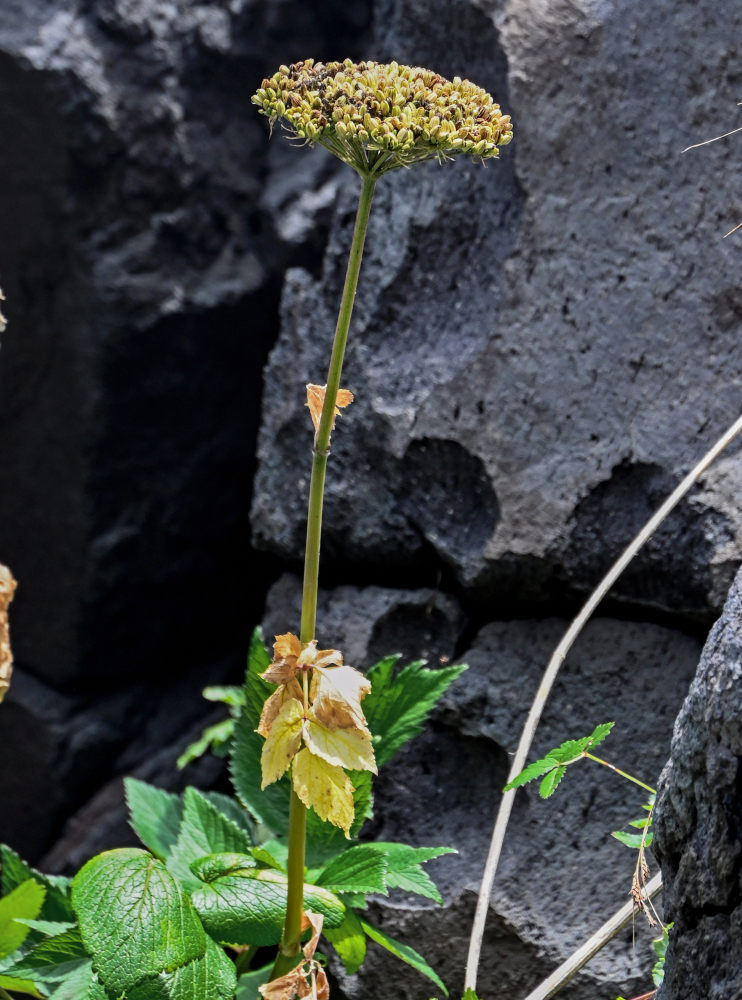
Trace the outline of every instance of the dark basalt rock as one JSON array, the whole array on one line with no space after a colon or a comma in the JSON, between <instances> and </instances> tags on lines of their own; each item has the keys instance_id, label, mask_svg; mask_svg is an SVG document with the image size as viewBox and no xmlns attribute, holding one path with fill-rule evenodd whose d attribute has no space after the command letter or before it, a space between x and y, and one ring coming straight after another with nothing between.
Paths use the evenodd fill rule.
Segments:
<instances>
[{"instance_id":1,"label":"dark basalt rock","mask_svg":"<svg viewBox=\"0 0 742 1000\"><path fill-rule=\"evenodd\" d=\"M656 812L655 846L662 863L664 919L672 922L664 983L658 993L658 1000L684 1000L688 997L702 997L706 1000L738 1000L742 995L742 723L742 573L737 576L721 616L709 636L694 680L675 724L670 760L662 774Z\"/></svg>"},{"instance_id":2,"label":"dark basalt rock","mask_svg":"<svg viewBox=\"0 0 742 1000\"><path fill-rule=\"evenodd\" d=\"M320 590L318 597L317 635L320 648L328 647L341 649L346 663L368 666L393 653L400 653L404 661L423 658L433 661L449 660L455 653L465 626L465 619L456 599L435 590L403 590L390 588L341 586L330 591ZM275 635L291 631L298 634L301 611L301 580L286 573L268 592L263 622L263 633L269 646Z\"/></svg>"},{"instance_id":3,"label":"dark basalt rock","mask_svg":"<svg viewBox=\"0 0 742 1000\"><path fill-rule=\"evenodd\" d=\"M395 894L374 903L369 918L394 938L419 947L455 995L461 987L470 925L497 803L524 718L546 662L568 623L554 620L496 622L483 628L461 660L470 664L435 712L431 726L384 768L375 784L374 818L364 835L384 841L404 840L420 846L449 845L459 852L430 862L428 869L444 894L443 908L423 899ZM641 814L644 794L597 764L578 764L548 804L540 800L534 785L519 794L489 913L480 976L482 984L496 982L502 1000L519 1000L626 900L635 858L609 835ZM659 626L599 618L589 625L564 668L538 733L533 757L568 738L588 734L598 721L616 720L616 726L603 755L651 783L666 756L674 715L697 664L700 643ZM652 932L637 921L635 948L630 930L596 959L570 987L570 997L589 1000L596 995L638 995L650 981ZM363 654L363 631L354 661L362 666L395 649L394 633L386 637L384 603L403 601L398 592L344 588L323 594L319 610L328 641L345 622L351 644L359 609L367 599L380 647ZM396 998L417 1000L426 989L420 977L371 944L368 958L357 977L346 977L333 965L346 998L381 995L392 980ZM267 620L273 622L277 607L285 607L289 581L283 581L273 590ZM408 629L414 637L417 626L413 606Z\"/></svg>"},{"instance_id":4,"label":"dark basalt rock","mask_svg":"<svg viewBox=\"0 0 742 1000\"><path fill-rule=\"evenodd\" d=\"M660 501L739 412L733 375L742 365L735 295L738 253L718 240L734 200L734 176L721 143L679 157L682 147L711 133L720 107L736 100L723 73L714 87L696 85L723 62L739 10L719 19L717 3L632 2L621 7L484 0L431 5L391 0L376 7L379 57L428 61L446 73L463 72L494 92L516 123L515 142L487 170L465 162L390 174L377 188L344 376L357 398L334 436L326 523L328 568L340 578L345 557L368 574L417 571L411 586L429 585L442 565L472 601L502 604L523 615L534 597L547 604L588 589ZM257 544L288 559L300 551L306 484L275 494L282 469L307 469L311 430L296 383L323 382L357 194L357 179L348 173L337 206L320 277L290 270L283 292L281 335L265 372L270 404L263 416L252 520ZM739 557L742 522L734 493L741 463L736 453L708 473L702 488L684 502L616 589L621 600L710 622L721 605ZM694 41L691 49L668 42L668 29ZM422 479L417 459L429 452Z\"/></svg>"}]
</instances>

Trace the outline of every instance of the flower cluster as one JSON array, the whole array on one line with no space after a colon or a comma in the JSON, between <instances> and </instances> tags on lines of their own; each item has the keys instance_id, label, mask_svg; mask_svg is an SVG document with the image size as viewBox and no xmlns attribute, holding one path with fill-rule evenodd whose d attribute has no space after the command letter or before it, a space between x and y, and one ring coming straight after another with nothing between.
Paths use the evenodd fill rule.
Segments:
<instances>
[{"instance_id":1,"label":"flower cluster","mask_svg":"<svg viewBox=\"0 0 742 1000\"><path fill-rule=\"evenodd\" d=\"M498 156L498 148L512 139L512 124L489 93L467 80L456 77L451 81L429 70L392 63L363 62L356 64L349 60L324 64L311 59L280 68L270 79L266 79L252 100L272 122L281 119L297 137L320 143L364 175L381 175L389 170L431 158L443 159L462 153L481 159Z\"/></svg>"},{"instance_id":2,"label":"flower cluster","mask_svg":"<svg viewBox=\"0 0 742 1000\"><path fill-rule=\"evenodd\" d=\"M359 702L370 690L370 684L360 672L343 663L342 654L336 650L318 650L316 640L302 644L294 634L276 636L273 662L260 677L279 686L265 702L257 731L265 738L261 758L262 788L281 778L290 766L293 788L302 802L316 811L320 817L343 829L348 836L354 816L353 786L343 769L377 771L371 737Z\"/></svg>"}]
</instances>

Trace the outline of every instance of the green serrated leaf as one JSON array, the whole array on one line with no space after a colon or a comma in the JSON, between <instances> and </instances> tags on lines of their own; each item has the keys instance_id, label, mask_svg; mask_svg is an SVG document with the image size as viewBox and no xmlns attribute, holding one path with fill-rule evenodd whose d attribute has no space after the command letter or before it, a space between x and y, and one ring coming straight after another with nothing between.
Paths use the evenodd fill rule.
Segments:
<instances>
[{"instance_id":1,"label":"green serrated leaf","mask_svg":"<svg viewBox=\"0 0 742 1000\"><path fill-rule=\"evenodd\" d=\"M610 733L616 722L611 721L606 723L600 724L596 727L588 739L590 748L594 748L603 742Z\"/></svg>"},{"instance_id":2,"label":"green serrated leaf","mask_svg":"<svg viewBox=\"0 0 742 1000\"><path fill-rule=\"evenodd\" d=\"M614 726L613 722L598 725L590 736L574 740L565 741L559 746L552 749L542 758L530 764L502 789L505 792L521 786L546 774L561 765L572 763L582 755L588 749L596 746L604 740ZM541 793L544 798L549 797L563 776L563 770L553 785L545 779L541 784L541 788L551 788L547 795Z\"/></svg>"},{"instance_id":3,"label":"green serrated leaf","mask_svg":"<svg viewBox=\"0 0 742 1000\"><path fill-rule=\"evenodd\" d=\"M256 847L251 849L251 853L256 862L266 867L272 868L279 871L286 872L286 866L285 862L281 862L264 847Z\"/></svg>"},{"instance_id":4,"label":"green serrated leaf","mask_svg":"<svg viewBox=\"0 0 742 1000\"><path fill-rule=\"evenodd\" d=\"M363 709L370 729L374 737L374 746L377 765L379 769L390 760L404 744L419 734L431 710L454 681L467 669L467 665L457 665L436 669L425 668L424 661L417 661L405 667L394 676L394 667L400 657L387 657L369 669L367 676L373 688L363 701Z\"/></svg>"},{"instance_id":5,"label":"green serrated leaf","mask_svg":"<svg viewBox=\"0 0 742 1000\"><path fill-rule=\"evenodd\" d=\"M56 984L73 977L78 980L83 969L87 976L86 987L93 973L90 958L84 948L78 927L74 927L60 934L43 940L31 951L3 972L19 979L31 979L35 984L45 986L48 990L50 984Z\"/></svg>"},{"instance_id":6,"label":"green serrated leaf","mask_svg":"<svg viewBox=\"0 0 742 1000\"><path fill-rule=\"evenodd\" d=\"M369 938L389 951L398 958L431 980L448 996L449 991L435 972L420 954L410 947L399 942L385 934L361 919L361 925L364 931Z\"/></svg>"},{"instance_id":7,"label":"green serrated leaf","mask_svg":"<svg viewBox=\"0 0 742 1000\"><path fill-rule=\"evenodd\" d=\"M65 877L45 875L32 868L25 862L7 845L0 845L0 896L5 896L27 880L32 879L47 891L39 917L46 920L67 922L74 921L74 915L69 897L71 880Z\"/></svg>"},{"instance_id":8,"label":"green serrated leaf","mask_svg":"<svg viewBox=\"0 0 742 1000\"><path fill-rule=\"evenodd\" d=\"M285 915L287 896L287 878L278 871L253 869L236 872L216 879L192 893L192 901L207 931L215 940L236 945L251 944L262 946L275 945L280 939ZM337 897L321 887L305 884L304 895L305 908L324 915L326 927L338 926L344 919L345 907Z\"/></svg>"},{"instance_id":9,"label":"green serrated leaf","mask_svg":"<svg viewBox=\"0 0 742 1000\"><path fill-rule=\"evenodd\" d=\"M385 852L388 862L386 880L389 888L396 888L431 899L441 904L443 901L439 891L428 874L422 870L421 865L429 860L450 853L457 853L455 849L446 847L416 848L405 844L380 842L372 846Z\"/></svg>"},{"instance_id":10,"label":"green serrated leaf","mask_svg":"<svg viewBox=\"0 0 742 1000\"><path fill-rule=\"evenodd\" d=\"M366 938L361 921L353 910L348 909L342 924L336 928L323 928L323 935L333 946L349 975L355 974L361 966L365 958L366 952Z\"/></svg>"},{"instance_id":11,"label":"green serrated leaf","mask_svg":"<svg viewBox=\"0 0 742 1000\"><path fill-rule=\"evenodd\" d=\"M250 641L248 652L247 672L255 674L259 674L265 671L272 661L272 656L264 641L262 630L258 625L253 631Z\"/></svg>"},{"instance_id":12,"label":"green serrated leaf","mask_svg":"<svg viewBox=\"0 0 742 1000\"><path fill-rule=\"evenodd\" d=\"M270 963L259 969L244 974L239 978L235 1000L262 1000L259 992L259 988L269 981L272 973L273 963Z\"/></svg>"},{"instance_id":13,"label":"green serrated leaf","mask_svg":"<svg viewBox=\"0 0 742 1000\"><path fill-rule=\"evenodd\" d=\"M98 855L83 867L73 881L72 901L79 923L83 943L104 986L117 997L144 979L171 971L205 955L206 937L197 915L179 884L162 862L146 852L136 849L118 849Z\"/></svg>"},{"instance_id":14,"label":"green serrated leaf","mask_svg":"<svg viewBox=\"0 0 742 1000\"><path fill-rule=\"evenodd\" d=\"M645 829L649 825L651 825L651 819L648 817L643 817L636 820L630 821L629 825L635 828L641 829Z\"/></svg>"},{"instance_id":15,"label":"green serrated leaf","mask_svg":"<svg viewBox=\"0 0 742 1000\"><path fill-rule=\"evenodd\" d=\"M230 795L214 791L201 791L200 794L220 812L248 834L252 843L255 843L255 825L247 811Z\"/></svg>"},{"instance_id":16,"label":"green serrated leaf","mask_svg":"<svg viewBox=\"0 0 742 1000\"><path fill-rule=\"evenodd\" d=\"M125 796L130 813L129 822L132 828L144 845L157 857L164 861L176 843L183 813L183 803L181 797L128 776L124 780Z\"/></svg>"},{"instance_id":17,"label":"green serrated leaf","mask_svg":"<svg viewBox=\"0 0 742 1000\"><path fill-rule=\"evenodd\" d=\"M503 792L514 789L540 777L545 773L556 767L556 761L551 757L547 756L530 764L522 771L510 782L504 787Z\"/></svg>"},{"instance_id":18,"label":"green serrated leaf","mask_svg":"<svg viewBox=\"0 0 742 1000\"><path fill-rule=\"evenodd\" d=\"M386 880L388 861L386 855L381 851L377 850L376 845L355 845L333 859L319 874L315 883L335 892L376 893L388 895Z\"/></svg>"},{"instance_id":19,"label":"green serrated leaf","mask_svg":"<svg viewBox=\"0 0 742 1000\"><path fill-rule=\"evenodd\" d=\"M222 703L232 708L240 708L245 704L245 700L243 688L238 686L212 685L204 688L202 694L203 698L208 701Z\"/></svg>"},{"instance_id":20,"label":"green serrated leaf","mask_svg":"<svg viewBox=\"0 0 742 1000\"><path fill-rule=\"evenodd\" d=\"M566 772L566 765L561 765L546 775L542 781L539 788L539 793L542 798L547 798L552 795Z\"/></svg>"},{"instance_id":21,"label":"green serrated leaf","mask_svg":"<svg viewBox=\"0 0 742 1000\"><path fill-rule=\"evenodd\" d=\"M198 889L201 883L191 870L191 863L206 856L226 852L247 854L252 844L247 832L223 814L196 789L188 787L183 795L183 813L177 840L166 861L169 871L178 878L187 889Z\"/></svg>"},{"instance_id":22,"label":"green serrated leaf","mask_svg":"<svg viewBox=\"0 0 742 1000\"><path fill-rule=\"evenodd\" d=\"M639 849L644 841L644 847L648 847L651 843L654 835L650 833L643 839L643 834L633 834L622 831L614 831L611 835L620 842L629 847L635 849Z\"/></svg>"},{"instance_id":23,"label":"green serrated leaf","mask_svg":"<svg viewBox=\"0 0 742 1000\"><path fill-rule=\"evenodd\" d=\"M472 988L468 988L463 995L462 1000L479 1000L475 992Z\"/></svg>"},{"instance_id":24,"label":"green serrated leaf","mask_svg":"<svg viewBox=\"0 0 742 1000\"><path fill-rule=\"evenodd\" d=\"M201 882L210 883L223 876L258 868L252 853L248 855L244 854L223 852L214 854L198 859L191 864L191 869Z\"/></svg>"},{"instance_id":25,"label":"green serrated leaf","mask_svg":"<svg viewBox=\"0 0 742 1000\"><path fill-rule=\"evenodd\" d=\"M230 1000L234 997L237 983L235 967L220 947L208 937L204 958L196 959L169 973L164 972L137 985L126 994L126 1000Z\"/></svg>"},{"instance_id":26,"label":"green serrated leaf","mask_svg":"<svg viewBox=\"0 0 742 1000\"><path fill-rule=\"evenodd\" d=\"M110 1000L96 973L94 973L91 982L88 994L86 1000Z\"/></svg>"},{"instance_id":27,"label":"green serrated leaf","mask_svg":"<svg viewBox=\"0 0 742 1000\"><path fill-rule=\"evenodd\" d=\"M658 958L658 960L653 967L652 974L653 984L658 987L663 984L666 954L669 941L669 932L673 926L672 922L663 927L663 933L661 938L653 940L653 947Z\"/></svg>"},{"instance_id":28,"label":"green serrated leaf","mask_svg":"<svg viewBox=\"0 0 742 1000\"><path fill-rule=\"evenodd\" d=\"M36 998L43 998L44 996L33 982L29 980L22 980L0 973L0 988L7 990L11 990L15 993L21 993L32 996Z\"/></svg>"},{"instance_id":29,"label":"green serrated leaf","mask_svg":"<svg viewBox=\"0 0 742 1000\"><path fill-rule=\"evenodd\" d=\"M32 919L27 919L17 918L18 923L22 923L30 929L49 937L55 936L61 934L75 926L73 923Z\"/></svg>"},{"instance_id":30,"label":"green serrated leaf","mask_svg":"<svg viewBox=\"0 0 742 1000\"><path fill-rule=\"evenodd\" d=\"M571 762L580 757L590 745L590 738L586 737L581 739L564 741L560 746L550 751L546 756L561 764L566 764Z\"/></svg>"},{"instance_id":31,"label":"green serrated leaf","mask_svg":"<svg viewBox=\"0 0 742 1000\"><path fill-rule=\"evenodd\" d=\"M54 987L47 1000L86 1000L89 996L93 977L91 961L88 961L73 971Z\"/></svg>"},{"instance_id":32,"label":"green serrated leaf","mask_svg":"<svg viewBox=\"0 0 742 1000\"><path fill-rule=\"evenodd\" d=\"M35 919L41 911L46 893L45 888L32 879L27 880L0 899L0 958L10 955L22 945L29 933L29 927L17 922L17 918Z\"/></svg>"},{"instance_id":33,"label":"green serrated leaf","mask_svg":"<svg viewBox=\"0 0 742 1000\"><path fill-rule=\"evenodd\" d=\"M190 763L199 758L209 751L218 756L226 756L230 748L235 726L235 719L230 716L204 729L200 737L188 745L176 762L177 769L182 770Z\"/></svg>"}]
</instances>

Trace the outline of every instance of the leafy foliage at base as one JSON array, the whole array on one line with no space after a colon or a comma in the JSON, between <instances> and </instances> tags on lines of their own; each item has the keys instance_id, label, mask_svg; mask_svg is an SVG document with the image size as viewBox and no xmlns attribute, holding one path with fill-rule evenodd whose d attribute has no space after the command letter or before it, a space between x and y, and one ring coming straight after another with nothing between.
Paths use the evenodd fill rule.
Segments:
<instances>
[{"instance_id":1,"label":"leafy foliage at base","mask_svg":"<svg viewBox=\"0 0 742 1000\"><path fill-rule=\"evenodd\" d=\"M258 676L272 661L257 632L253 637L244 687L207 689L207 698L228 704L231 715L218 730L220 744L214 748L214 729L198 745L222 751L229 745L231 774L238 798L188 788L179 796L128 777L124 783L131 825L147 850L129 848L104 852L85 864L73 881L37 873L8 848L0 845L0 988L47 1000L258 1000L258 988L269 979L271 965L240 973L228 950L247 953L278 943L285 915L289 783L285 777L261 792L261 737L255 732L266 697L273 688ZM307 813L307 881L304 889L305 907L324 918L323 932L349 973L359 970L370 939L446 990L435 972L414 949L389 937L362 918L368 893L386 895L395 888L441 903L441 895L422 865L452 849L391 843L359 843L360 828L372 814L371 774L366 770L349 772L356 814L348 836L309 809ZM379 764L384 764L421 729L433 705L466 667L431 670L418 661L394 673L399 657L389 657L368 671L373 686L365 704Z\"/></svg>"}]
</instances>

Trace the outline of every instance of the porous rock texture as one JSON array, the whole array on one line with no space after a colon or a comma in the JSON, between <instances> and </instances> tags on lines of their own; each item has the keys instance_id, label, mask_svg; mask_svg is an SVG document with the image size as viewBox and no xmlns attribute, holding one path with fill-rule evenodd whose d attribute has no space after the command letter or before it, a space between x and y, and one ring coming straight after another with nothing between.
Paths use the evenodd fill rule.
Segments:
<instances>
[{"instance_id":1,"label":"porous rock texture","mask_svg":"<svg viewBox=\"0 0 742 1000\"><path fill-rule=\"evenodd\" d=\"M430 584L433 564L444 565L457 585L483 597L521 603L567 584L581 590L592 583L691 464L738 413L742 364L738 248L720 238L737 220L736 178L722 143L681 155L683 147L720 132L731 119L740 57L729 41L742 15L733 5L723 17L715 0L606 3L530 0L430 3L390 0L376 5L376 55L433 64L444 73L465 72L497 95L516 123L516 143L488 168L461 163L392 174L378 184L343 381L357 396L335 437L327 510L327 554L334 564L394 565L418 586ZM283 468L306 469L306 417L297 383L323 382L358 190L358 179L346 172L320 279L292 269L283 288L281 335L265 374L271 405L264 412L252 519L259 543L286 558L301 550L305 489L274 490ZM721 606L739 554L740 512L734 497L740 462L735 456L709 474L703 490L680 507L617 588L625 599L705 616Z\"/></svg>"},{"instance_id":2,"label":"porous rock texture","mask_svg":"<svg viewBox=\"0 0 742 1000\"><path fill-rule=\"evenodd\" d=\"M212 762L177 778L171 763L210 711L196 699L202 683L240 680L248 634L264 608L267 631L297 630L300 570L311 439L301 386L324 380L359 183L323 150L298 149L268 134L248 95L278 64L310 56L392 58L468 77L491 90L515 121L516 139L495 164L431 164L384 178L376 192L343 381L357 397L338 422L329 466L318 637L361 667L390 651L470 662L428 729L379 779L372 835L457 846L460 853L430 866L446 897L443 910L394 898L373 903L371 918L427 955L454 991L460 987L473 905L497 798L537 677L570 612L667 492L739 411L742 359L739 235L720 239L740 218L733 138L682 154L683 147L733 128L742 64L738 48L742 11L728 0L384 0L7 0L0 23L0 278L9 322L0 356L0 558L20 581L11 624L18 669L0 715L0 836L32 860L62 871L128 838L119 776L128 772L170 787L223 781ZM618 723L605 754L652 782L667 755L672 720L686 690L704 631L718 613L742 552L742 459L732 448L657 534L619 584L609 606L574 651L546 713L534 753L613 717ZM632 855L605 835L639 813L640 804L606 771L581 767L546 805L530 790L520 793L490 912L479 985L483 999L517 1000L625 899ZM648 991L649 949L631 955L629 934L567 989L571 999ZM371 946L369 964L355 981L338 975L337 997L428 998L424 981ZM702 917L714 934L694 937L703 969L728 919L672 886L680 933ZM667 982L680 998L693 971L676 960ZM742 793L730 784L724 810L737 816ZM665 864L688 850L675 838Z\"/></svg>"},{"instance_id":3,"label":"porous rock texture","mask_svg":"<svg viewBox=\"0 0 742 1000\"><path fill-rule=\"evenodd\" d=\"M556 619L493 622L479 631L460 659L470 665L446 695L428 730L388 764L375 784L374 818L362 835L386 841L406 840L420 846L448 845L459 852L429 863L427 868L443 892L444 906L400 894L373 903L369 918L391 936L422 951L455 995L463 987L463 972L476 895L498 800L529 704L551 652L568 624ZM489 912L481 970L482 995L518 1000L562 962L596 927L623 904L630 888L636 855L609 835L642 814L646 793L587 760L574 767L549 803L539 799L535 785L520 793ZM615 720L617 727L600 753L650 782L668 757L670 727L698 662L700 642L658 625L599 618L591 623L565 666L545 713L534 749L534 757L571 736L587 735L598 722ZM649 980L651 930L638 918L635 949L630 928L569 985L569 996L575 1000L641 993ZM360 615L370 616L373 634L384 634L390 608L427 599L413 592L344 586L322 594L318 613L324 623L344 623L354 637L362 634L353 626ZM387 954L372 944L359 975L348 977L332 964L347 1000L370 996L418 999L427 989L416 973L391 963ZM284 577L269 593L265 631L291 619L300 583ZM354 662L369 666L380 654L364 640L354 648ZM438 649L448 658L450 638L439 626ZM384 653L396 651L394 629L389 628ZM344 640L343 626L329 634Z\"/></svg>"},{"instance_id":4,"label":"porous rock texture","mask_svg":"<svg viewBox=\"0 0 742 1000\"><path fill-rule=\"evenodd\" d=\"M324 2L314 10L294 0L232 0L218 3L163 0L8 0L0 18L0 279L9 323L0 352L0 551L20 582L10 625L16 661L15 683L0 717L0 757L16 765L0 768L0 835L36 862L59 835L62 823L123 768L145 767L148 754L186 731L205 709L198 690L242 670L247 637L260 614L272 567L250 544L248 518L264 359L276 333L281 274L288 263L312 265L325 243L336 164L268 141L248 96L281 59L357 50L371 23L369 4ZM145 736L146 720L157 718L161 729Z\"/></svg>"},{"instance_id":5,"label":"porous rock texture","mask_svg":"<svg viewBox=\"0 0 742 1000\"><path fill-rule=\"evenodd\" d=\"M672 921L664 981L657 1000L682 1000L690 996L714 1000L738 1000L742 995L742 730L742 573L737 576L721 617L710 633L692 686L676 722L672 742L671 758L661 776L656 815L656 845L662 865L665 920Z\"/></svg>"}]
</instances>

